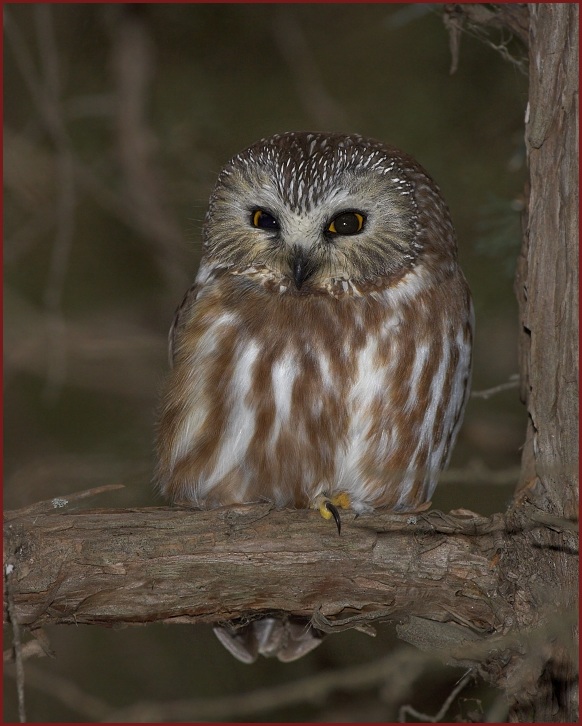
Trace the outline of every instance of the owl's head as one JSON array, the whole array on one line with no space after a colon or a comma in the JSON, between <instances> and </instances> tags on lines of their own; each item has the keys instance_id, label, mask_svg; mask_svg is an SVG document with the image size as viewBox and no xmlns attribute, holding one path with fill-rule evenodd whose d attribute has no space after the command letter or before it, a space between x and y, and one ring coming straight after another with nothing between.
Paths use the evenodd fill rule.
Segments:
<instances>
[{"instance_id":1,"label":"owl's head","mask_svg":"<svg viewBox=\"0 0 582 726\"><path fill-rule=\"evenodd\" d=\"M383 286L401 278L428 249L447 255L455 254L454 234L446 206L432 180L412 158L377 141L355 135L291 132L258 141L232 159L221 172L211 198L204 230L205 259L213 266L255 279L259 277L272 280L280 290L301 294L323 289L346 289L346 283Z\"/></svg>"}]
</instances>

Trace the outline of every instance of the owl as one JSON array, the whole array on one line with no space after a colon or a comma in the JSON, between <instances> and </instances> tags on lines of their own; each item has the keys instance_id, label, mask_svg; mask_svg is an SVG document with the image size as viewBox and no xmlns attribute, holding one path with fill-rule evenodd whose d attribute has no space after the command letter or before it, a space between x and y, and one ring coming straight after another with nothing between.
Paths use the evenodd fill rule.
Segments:
<instances>
[{"instance_id":1,"label":"owl","mask_svg":"<svg viewBox=\"0 0 582 726\"><path fill-rule=\"evenodd\" d=\"M460 426L470 384L473 314L470 292L458 262L455 234L448 208L433 180L412 157L383 143L354 134L288 132L260 140L230 160L218 176L203 228L203 253L197 277L177 311L170 332L171 372L164 392L157 436L159 488L174 502L205 508L266 501L280 508L313 508L340 524L341 507L363 514L379 508L411 513L428 507L440 473L447 465ZM228 624L215 629L220 640L243 662L252 662L260 652L287 661L303 655L320 642L320 633L302 621L265 617L239 628Z\"/></svg>"}]
</instances>

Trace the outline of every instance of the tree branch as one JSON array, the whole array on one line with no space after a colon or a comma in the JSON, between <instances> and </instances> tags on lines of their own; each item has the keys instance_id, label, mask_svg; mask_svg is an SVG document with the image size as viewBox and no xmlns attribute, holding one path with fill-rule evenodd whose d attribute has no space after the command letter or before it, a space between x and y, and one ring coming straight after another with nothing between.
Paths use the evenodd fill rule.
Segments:
<instances>
[{"instance_id":1,"label":"tree branch","mask_svg":"<svg viewBox=\"0 0 582 726\"><path fill-rule=\"evenodd\" d=\"M251 505L208 511L168 508L42 512L8 512L6 525L5 564L12 568L14 611L19 622L33 628L48 624L83 623L211 622L280 611L309 618L317 611L330 621L358 614L364 623L379 612L385 617L397 618L412 613L424 618L468 623L476 632L485 633L499 628L503 603L495 598L496 576L491 564L503 540L503 517L455 516L432 512L412 517L392 514L365 516L345 515L341 538L335 528L311 511L272 511L269 505Z\"/></svg>"},{"instance_id":2,"label":"tree branch","mask_svg":"<svg viewBox=\"0 0 582 726\"><path fill-rule=\"evenodd\" d=\"M4 572L10 576L10 605L4 605L4 619L35 632L44 625L80 623L110 626L119 624L244 622L267 613L304 617L325 633L354 628L370 633L373 621L397 620L399 636L448 664L470 667L500 686L510 660L523 664L510 672L516 689L535 664L527 654L539 653L546 639L561 645L562 661L570 663L574 656L568 649L573 621L568 602L555 597L551 611L541 607L527 620L515 616L524 596L507 585L520 579L513 567L516 552L528 547L528 566L534 573L550 548L560 547L565 560L577 561L573 522L544 517L524 498L519 509L485 518L463 509L447 514L435 510L415 515L383 513L358 517L344 512L342 534L312 510L272 510L270 505L248 505L205 511L175 508L113 509L78 510L78 501L108 488L104 487L5 513ZM558 612L559 623L551 623Z\"/></svg>"},{"instance_id":3,"label":"tree branch","mask_svg":"<svg viewBox=\"0 0 582 726\"><path fill-rule=\"evenodd\" d=\"M315 513L307 510L273 511L269 505L249 505L209 511L169 508L69 511L72 499L65 497L6 514L4 568L11 573L12 618L32 629L47 625L68 623L119 624L216 622L235 619L248 620L268 612L312 618L315 625L327 632L366 625L381 618L413 622L405 637L449 658L452 651L462 652L464 646L507 633L514 621L511 607L499 587L499 563L502 553L512 550L514 537L523 537L524 528L508 527L502 514L487 518L468 512L445 514L435 511L412 516L389 513L358 517L345 513L342 535ZM527 525L533 529L558 524L532 521ZM479 650L474 662L484 661L483 649Z\"/></svg>"}]
</instances>

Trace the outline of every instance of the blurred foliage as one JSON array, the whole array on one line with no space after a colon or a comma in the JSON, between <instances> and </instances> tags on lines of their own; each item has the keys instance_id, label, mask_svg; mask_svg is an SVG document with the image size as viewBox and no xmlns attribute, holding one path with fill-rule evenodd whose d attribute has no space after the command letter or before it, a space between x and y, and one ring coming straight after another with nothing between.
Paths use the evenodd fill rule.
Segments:
<instances>
[{"instance_id":1,"label":"blurred foliage","mask_svg":"<svg viewBox=\"0 0 582 726\"><path fill-rule=\"evenodd\" d=\"M517 257L520 248L521 222L519 214L524 210L524 200L517 198L509 204L506 199L502 199L490 193L480 209L479 217L475 226L477 235L474 244L475 254L495 259L500 266L500 271L509 279L513 279L515 271Z\"/></svg>"},{"instance_id":2,"label":"blurred foliage","mask_svg":"<svg viewBox=\"0 0 582 726\"><path fill-rule=\"evenodd\" d=\"M519 200L525 177L521 138L528 80L490 48L472 38L463 37L458 72L451 77L448 40L437 5L210 5L6 4L5 9L4 261L5 265L5 505L10 508L104 483L124 481L126 489L100 498L94 506L134 506L160 504L151 484L153 463L152 445L158 390L166 368L165 338L175 308L196 271L205 206L216 174L228 158L261 136L292 129L357 131L397 146L414 155L439 183L450 206L458 234L461 260L473 291L477 317L474 389L501 384L517 371L516 336L518 327L511 275L520 239ZM234 661L213 638L210 629L177 627L110 632L95 628L51 628L50 638L58 657L36 667L69 679L115 706L139 700L201 697L249 690L380 657L398 643L387 625L374 640L355 632L334 636L302 661L287 665L265 661L250 668ZM481 462L493 470L518 467L526 417L514 389L488 399L472 399L451 467ZM140 120L145 130L145 157L157 184L152 206L139 209L139 187L124 156L128 149L119 129L130 106L119 85L120 34L130 18L137 22L145 42L140 62L152 68L144 83ZM355 719L386 721L397 719L397 705L371 691L339 694L328 702L257 716L296 720ZM512 484L486 487L469 482L439 487L434 503L438 508L468 507L486 515L503 508L511 496ZM435 713L460 675L457 669L440 669L415 682L403 697L420 709ZM84 713L29 688L29 719L41 721L78 720ZM462 696L480 698L486 710L497 696L486 689ZM6 719L14 719L13 688L7 690ZM166 235L155 232L160 217L168 223Z\"/></svg>"}]
</instances>

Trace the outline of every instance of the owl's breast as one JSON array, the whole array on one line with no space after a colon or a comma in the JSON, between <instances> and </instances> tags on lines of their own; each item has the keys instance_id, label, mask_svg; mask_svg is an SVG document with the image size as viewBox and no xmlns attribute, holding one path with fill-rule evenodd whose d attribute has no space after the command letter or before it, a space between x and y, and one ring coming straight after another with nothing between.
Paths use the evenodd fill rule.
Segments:
<instances>
[{"instance_id":1,"label":"owl's breast","mask_svg":"<svg viewBox=\"0 0 582 726\"><path fill-rule=\"evenodd\" d=\"M427 450L422 441L434 427L418 409L418 402L437 413L437 394L429 368L435 364L430 344L420 345L414 333L420 326L382 299L346 297L269 295L259 290L217 285L204 292L193 305L177 339L175 363L166 392L159 438L161 486L175 500L188 500L201 507L266 500L281 506L307 507L320 492L347 491L359 510L379 505L399 506L401 491L398 482L408 477L408 493L426 491L408 471L411 457L421 469L426 463ZM436 374L450 368L449 362L435 369Z\"/></svg>"},{"instance_id":2,"label":"owl's breast","mask_svg":"<svg viewBox=\"0 0 582 726\"><path fill-rule=\"evenodd\" d=\"M349 427L346 391L354 375L352 347L360 334L346 335L344 315L323 299L295 298L254 294L236 288L228 295L219 287L198 298L175 344L175 363L166 392L159 441L161 484L174 499L188 499L203 507L265 499L281 505L308 506L314 486L324 487L333 479L338 449Z\"/></svg>"}]
</instances>

